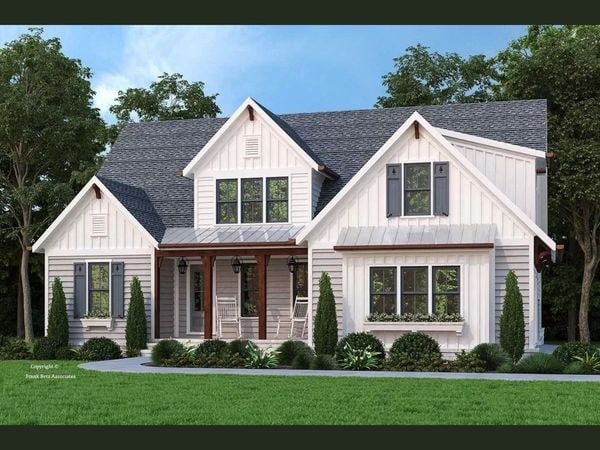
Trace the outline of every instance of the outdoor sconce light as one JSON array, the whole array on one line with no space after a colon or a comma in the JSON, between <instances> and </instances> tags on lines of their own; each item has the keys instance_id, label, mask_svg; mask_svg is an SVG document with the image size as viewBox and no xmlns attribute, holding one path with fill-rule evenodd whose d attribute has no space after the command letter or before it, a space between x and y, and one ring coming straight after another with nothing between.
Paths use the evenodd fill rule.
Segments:
<instances>
[{"instance_id":1,"label":"outdoor sconce light","mask_svg":"<svg viewBox=\"0 0 600 450\"><path fill-rule=\"evenodd\" d=\"M290 256L287 263L290 273L294 273L297 265L297 262L293 256Z\"/></svg>"},{"instance_id":2,"label":"outdoor sconce light","mask_svg":"<svg viewBox=\"0 0 600 450\"><path fill-rule=\"evenodd\" d=\"M188 265L186 261L183 257L181 257L178 264L178 269L180 274L183 275L186 273L187 267Z\"/></svg>"},{"instance_id":3,"label":"outdoor sconce light","mask_svg":"<svg viewBox=\"0 0 600 450\"><path fill-rule=\"evenodd\" d=\"M240 261L238 257L234 257L233 259L232 257L231 263L232 269L235 274L238 274L240 271L242 263Z\"/></svg>"}]
</instances>

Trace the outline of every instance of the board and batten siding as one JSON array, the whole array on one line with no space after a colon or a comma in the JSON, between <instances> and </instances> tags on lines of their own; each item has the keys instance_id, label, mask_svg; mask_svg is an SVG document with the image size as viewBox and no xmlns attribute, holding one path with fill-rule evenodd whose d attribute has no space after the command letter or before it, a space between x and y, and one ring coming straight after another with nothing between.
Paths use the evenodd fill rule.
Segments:
<instances>
[{"instance_id":1,"label":"board and batten siding","mask_svg":"<svg viewBox=\"0 0 600 450\"><path fill-rule=\"evenodd\" d=\"M442 249L441 251L363 252L344 252L344 327L346 331L363 331L369 327L365 323L370 311L370 267L396 267L398 283L401 282L401 266L460 266L461 311L465 324L461 336L453 332L425 332L438 341L442 350L446 352L453 352L471 348L480 343L489 341L490 334L488 318L494 304L489 300L490 262L493 254L492 250L463 251L459 253ZM407 332L401 331L370 331L382 340L388 348L394 340ZM431 290L431 280L428 280L428 290Z\"/></svg>"},{"instance_id":2,"label":"board and batten siding","mask_svg":"<svg viewBox=\"0 0 600 450\"><path fill-rule=\"evenodd\" d=\"M125 312L127 312L131 295L130 288L133 277L137 276L140 281L145 303L148 328L148 336L150 336L151 318L151 255L122 255L104 258L69 257L65 256L48 256L48 278L45 282L48 284L49 308L52 301L52 284L55 278L61 278L65 294L70 333L69 337L71 345L79 346L91 337L107 337L114 340L120 345L125 346L125 335L126 319L114 318L114 325L112 331L102 327L93 327L88 331L83 326L79 318L74 318L74 296L73 292L74 282L74 263L92 262L96 260L103 261L110 259L114 262L124 262L124 294Z\"/></svg>"},{"instance_id":3,"label":"board and batten siding","mask_svg":"<svg viewBox=\"0 0 600 450\"><path fill-rule=\"evenodd\" d=\"M495 224L497 229L496 239L524 240L530 238L530 234L515 216L511 210L502 204L472 175L460 166L448 152L435 141L424 129L417 140L413 135L407 135L394 144L382 158L370 169L335 207L308 238L313 248L331 248L337 241L340 231L344 227L371 226L430 226L456 224ZM449 216L413 216L387 217L386 190L386 164L399 163L432 162L437 161L449 161Z\"/></svg>"},{"instance_id":4,"label":"board and batten siding","mask_svg":"<svg viewBox=\"0 0 600 450\"><path fill-rule=\"evenodd\" d=\"M338 326L338 336L340 337L348 333L356 330L346 327L344 320L345 315L344 306L344 301L343 282L344 278L343 269L343 261L342 254L331 249L312 249L312 320L310 326L314 326L314 319L316 315L320 292L319 283L320 278L323 272L327 272L331 280L331 285L335 299L336 315Z\"/></svg>"},{"instance_id":5,"label":"board and batten siding","mask_svg":"<svg viewBox=\"0 0 600 450\"><path fill-rule=\"evenodd\" d=\"M532 220L536 222L536 156L528 156L493 148L488 146L470 143L450 138L449 141L478 169L489 179Z\"/></svg>"},{"instance_id":6,"label":"board and batten siding","mask_svg":"<svg viewBox=\"0 0 600 450\"><path fill-rule=\"evenodd\" d=\"M216 180L230 178L276 177L280 176L289 178L289 221L293 223L308 223L311 218L310 212L314 194L310 192L311 178L313 170L302 154L290 145L283 137L283 131L272 127L256 113L253 121L248 120L247 115L243 115L215 144L193 172L195 192L195 225L198 227L216 224ZM255 157L248 157L244 155L245 141L248 136L252 137L259 136L260 155Z\"/></svg>"},{"instance_id":7,"label":"board and batten siding","mask_svg":"<svg viewBox=\"0 0 600 450\"><path fill-rule=\"evenodd\" d=\"M504 246L495 248L495 337L497 343L500 339L500 319L506 291L505 288L505 280L509 270L513 270L518 278L518 284L523 300L523 306L525 321L526 348L534 347L535 343L531 339L532 331L530 327L530 313L531 309L530 300L531 291L530 272L530 246ZM531 341L532 345L528 345Z\"/></svg>"}]
</instances>

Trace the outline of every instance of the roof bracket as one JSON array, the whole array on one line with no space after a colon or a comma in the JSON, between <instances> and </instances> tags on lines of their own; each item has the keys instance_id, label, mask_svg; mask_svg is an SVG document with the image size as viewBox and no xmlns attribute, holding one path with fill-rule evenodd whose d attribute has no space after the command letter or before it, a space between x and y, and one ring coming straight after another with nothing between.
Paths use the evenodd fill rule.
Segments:
<instances>
[{"instance_id":1,"label":"roof bracket","mask_svg":"<svg viewBox=\"0 0 600 450\"><path fill-rule=\"evenodd\" d=\"M100 188L95 184L92 185L92 186L95 192L96 199L100 199L102 198L102 194Z\"/></svg>"},{"instance_id":2,"label":"roof bracket","mask_svg":"<svg viewBox=\"0 0 600 450\"><path fill-rule=\"evenodd\" d=\"M251 105L247 105L247 109L249 114L249 119L250 121L254 121L254 110L252 106Z\"/></svg>"},{"instance_id":3,"label":"roof bracket","mask_svg":"<svg viewBox=\"0 0 600 450\"><path fill-rule=\"evenodd\" d=\"M415 120L413 124L414 128L415 135L415 139L419 139L419 125L418 121Z\"/></svg>"}]
</instances>

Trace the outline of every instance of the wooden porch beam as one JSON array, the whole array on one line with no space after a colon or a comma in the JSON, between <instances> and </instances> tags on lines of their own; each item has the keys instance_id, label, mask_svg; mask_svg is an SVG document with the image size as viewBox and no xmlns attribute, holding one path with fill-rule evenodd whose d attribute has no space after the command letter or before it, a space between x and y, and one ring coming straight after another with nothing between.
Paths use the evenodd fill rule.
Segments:
<instances>
[{"instance_id":1,"label":"wooden porch beam","mask_svg":"<svg viewBox=\"0 0 600 450\"><path fill-rule=\"evenodd\" d=\"M308 248L304 247L291 247L287 248L283 247L277 247L275 248L252 249L248 248L214 249L195 249L173 248L162 248L154 252L158 255L166 257L171 257L218 256L246 256L269 255L273 256L280 255L285 255L289 256L296 255L308 255Z\"/></svg>"},{"instance_id":2,"label":"wooden porch beam","mask_svg":"<svg viewBox=\"0 0 600 450\"><path fill-rule=\"evenodd\" d=\"M267 268L270 256L262 254L260 255L256 255L257 266L258 290L258 339L267 339L267 322L266 324L267 316Z\"/></svg>"},{"instance_id":3,"label":"wooden porch beam","mask_svg":"<svg viewBox=\"0 0 600 450\"><path fill-rule=\"evenodd\" d=\"M215 258L214 256L206 255L202 257L203 283L204 309L204 339L212 339L213 333L212 329L213 317L213 294L212 290L213 284L213 265Z\"/></svg>"}]
</instances>

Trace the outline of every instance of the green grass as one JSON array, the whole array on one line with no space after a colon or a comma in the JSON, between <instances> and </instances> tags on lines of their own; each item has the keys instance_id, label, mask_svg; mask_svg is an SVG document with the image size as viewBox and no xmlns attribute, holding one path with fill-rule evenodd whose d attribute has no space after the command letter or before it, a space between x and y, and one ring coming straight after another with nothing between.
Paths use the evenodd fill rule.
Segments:
<instances>
[{"instance_id":1,"label":"green grass","mask_svg":"<svg viewBox=\"0 0 600 450\"><path fill-rule=\"evenodd\" d=\"M41 363L28 361L0 361L0 424L595 424L599 423L600 383L552 382L519 382L472 380L388 379L213 375L129 374L93 372L79 369L76 362L57 361L45 363L60 365L56 370L32 370L29 365ZM74 374L76 379L26 379L26 374Z\"/></svg>"}]
</instances>

